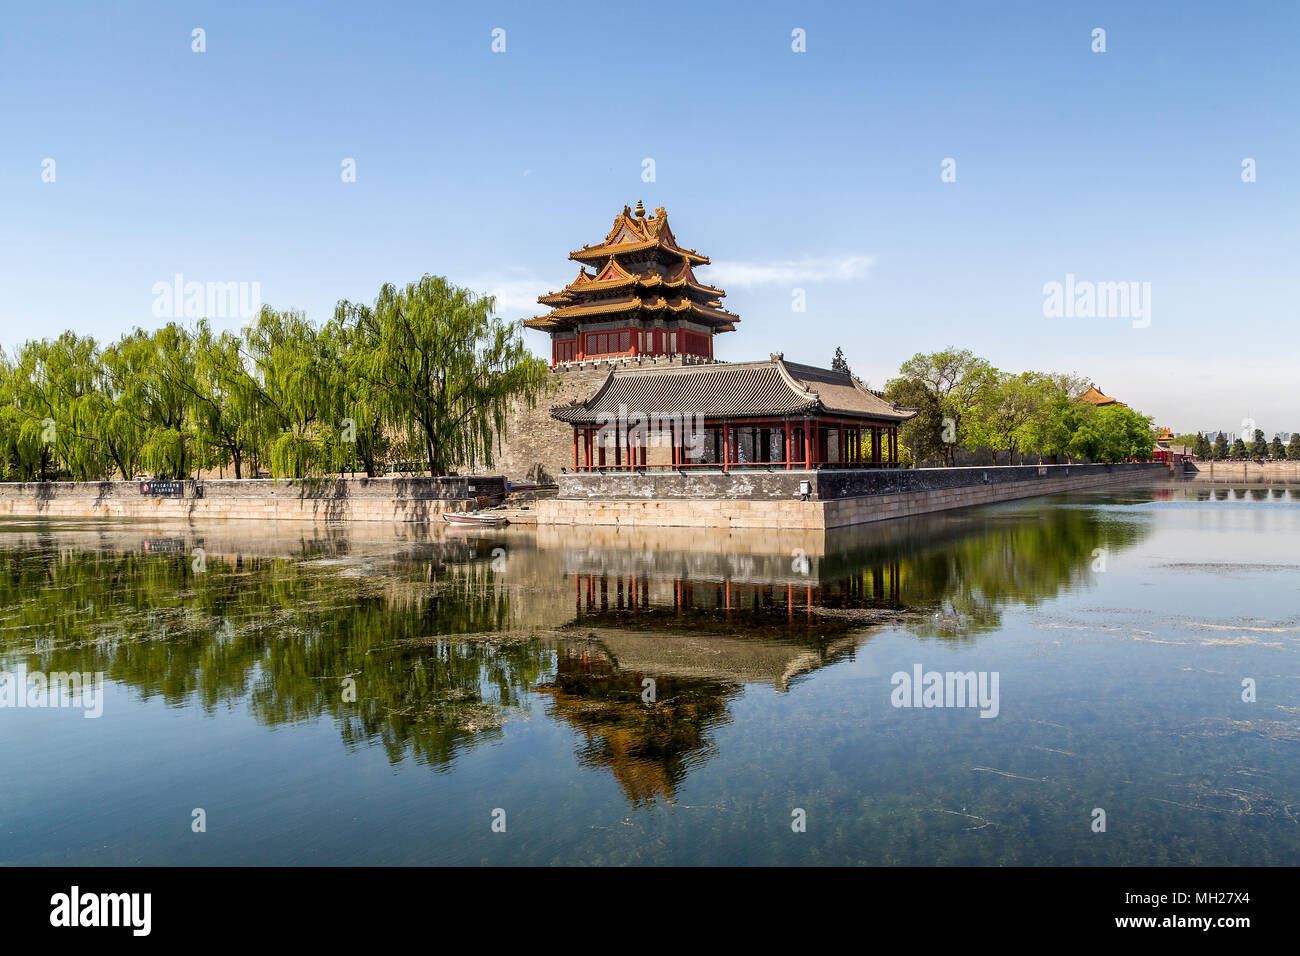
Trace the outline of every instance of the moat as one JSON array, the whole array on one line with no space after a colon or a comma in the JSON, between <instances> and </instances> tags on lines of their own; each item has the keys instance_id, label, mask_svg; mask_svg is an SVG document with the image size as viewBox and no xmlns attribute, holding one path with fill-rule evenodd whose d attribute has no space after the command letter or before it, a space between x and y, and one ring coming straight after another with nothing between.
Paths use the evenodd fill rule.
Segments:
<instances>
[{"instance_id":1,"label":"moat","mask_svg":"<svg viewBox=\"0 0 1300 956\"><path fill-rule=\"evenodd\" d=\"M103 674L96 719L78 706L0 706L0 756L8 770L0 801L0 864L1131 864L1295 864L1300 858L1300 569L1300 489L1163 485L1013 502L814 535L793 532L549 527L460 532L413 526L7 519L0 523L0 672ZM897 706L895 675L928 672L996 675L997 715L969 706Z\"/></svg>"}]
</instances>

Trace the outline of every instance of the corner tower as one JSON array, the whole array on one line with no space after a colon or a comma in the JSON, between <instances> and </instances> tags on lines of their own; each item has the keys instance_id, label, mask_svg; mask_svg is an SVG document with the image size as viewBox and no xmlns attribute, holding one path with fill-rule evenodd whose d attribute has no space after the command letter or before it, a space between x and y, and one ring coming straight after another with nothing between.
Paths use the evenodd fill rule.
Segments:
<instances>
[{"instance_id":1,"label":"corner tower","mask_svg":"<svg viewBox=\"0 0 1300 956\"><path fill-rule=\"evenodd\" d=\"M592 359L646 356L691 356L713 359L713 335L734 330L738 317L722 309L723 291L698 281L693 268L710 263L708 257L678 245L662 206L648 217L640 200L634 211L625 206L603 241L571 252L569 258L580 263L579 275L562 290L541 295L537 301L552 311L524 321L525 326L551 335L552 367Z\"/></svg>"}]
</instances>

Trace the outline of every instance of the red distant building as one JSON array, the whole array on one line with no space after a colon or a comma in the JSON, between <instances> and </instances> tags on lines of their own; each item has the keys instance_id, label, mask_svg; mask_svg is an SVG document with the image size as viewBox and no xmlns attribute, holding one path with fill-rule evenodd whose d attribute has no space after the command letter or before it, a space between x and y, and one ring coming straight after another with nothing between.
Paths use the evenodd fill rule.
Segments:
<instances>
[{"instance_id":1,"label":"red distant building","mask_svg":"<svg viewBox=\"0 0 1300 956\"><path fill-rule=\"evenodd\" d=\"M1168 427L1162 427L1157 432L1156 441L1152 455L1152 460L1170 463L1180 463L1193 457L1193 450L1185 446L1172 444L1174 436L1172 429Z\"/></svg>"}]
</instances>

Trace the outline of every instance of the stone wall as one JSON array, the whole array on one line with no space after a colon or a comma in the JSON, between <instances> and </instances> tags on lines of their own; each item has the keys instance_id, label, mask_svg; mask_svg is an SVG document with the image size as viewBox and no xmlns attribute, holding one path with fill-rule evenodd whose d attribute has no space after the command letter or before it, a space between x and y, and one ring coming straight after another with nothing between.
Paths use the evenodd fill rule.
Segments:
<instances>
[{"instance_id":1,"label":"stone wall","mask_svg":"<svg viewBox=\"0 0 1300 956\"><path fill-rule=\"evenodd\" d=\"M1120 474L1139 471L1168 473L1168 465L1153 463L1130 463L1109 465L1080 464L918 469L816 469L746 468L727 471L708 469L638 473L615 471L565 474L559 477L559 498L598 500L616 499L643 500L789 500L801 497L801 484L808 483L810 500L832 500L855 497L942 490L1012 483L1035 483L1059 477Z\"/></svg>"},{"instance_id":2,"label":"stone wall","mask_svg":"<svg viewBox=\"0 0 1300 956\"><path fill-rule=\"evenodd\" d=\"M647 495L643 489L668 490L673 477L679 478L680 490L701 489L701 475L648 474L562 475L559 497L537 504L538 526L553 524L641 525L732 528L747 527L822 530L1034 496L1097 489L1137 481L1168 480L1169 468L1159 463L1107 465L1027 466L996 468L761 473L761 480L741 479L738 471L729 495L722 486L734 476L714 473L715 491L697 498L671 494ZM794 495L800 481L808 481L816 493L805 500ZM624 479L625 494L614 494L619 478ZM604 496L589 492L603 488Z\"/></svg>"},{"instance_id":3,"label":"stone wall","mask_svg":"<svg viewBox=\"0 0 1300 956\"><path fill-rule=\"evenodd\" d=\"M505 433L501 448L495 453L490 470L500 473L515 481L526 480L553 483L563 468L573 469L573 427L550 417L550 408L577 400L585 400L603 384L614 367L652 367L681 364L694 360L689 356L657 356L568 363L552 371L545 394L531 407L522 402L515 402L507 413Z\"/></svg>"},{"instance_id":4,"label":"stone wall","mask_svg":"<svg viewBox=\"0 0 1300 956\"><path fill-rule=\"evenodd\" d=\"M1221 483L1277 483L1300 484L1300 461L1236 461L1230 462L1198 461L1186 464L1185 473L1191 480Z\"/></svg>"},{"instance_id":5,"label":"stone wall","mask_svg":"<svg viewBox=\"0 0 1300 956\"><path fill-rule=\"evenodd\" d=\"M142 495L138 481L0 483L0 516L41 517L94 517L101 516L160 519L225 519L420 522L437 520L444 511L470 510L505 499L505 478L499 475L428 478L372 479L325 479L317 481L277 481L266 479L185 481L180 496Z\"/></svg>"}]
</instances>

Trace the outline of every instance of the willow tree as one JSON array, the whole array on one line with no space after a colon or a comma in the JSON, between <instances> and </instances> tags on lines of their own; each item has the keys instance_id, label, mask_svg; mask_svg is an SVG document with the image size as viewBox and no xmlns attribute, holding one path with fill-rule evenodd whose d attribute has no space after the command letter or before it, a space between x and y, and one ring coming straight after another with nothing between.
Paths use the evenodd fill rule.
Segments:
<instances>
[{"instance_id":1,"label":"willow tree","mask_svg":"<svg viewBox=\"0 0 1300 956\"><path fill-rule=\"evenodd\" d=\"M338 356L301 312L279 312L264 306L253 324L246 330L245 343L251 368L255 400L265 416L262 429L269 443L259 455L270 463L273 475L300 478L336 470L345 455L340 439L341 423L339 388L341 368Z\"/></svg>"},{"instance_id":2,"label":"willow tree","mask_svg":"<svg viewBox=\"0 0 1300 956\"><path fill-rule=\"evenodd\" d=\"M135 334L126 336L105 348L101 356L103 384L95 417L98 423L97 431L106 453L124 480L131 480L138 472L146 426L136 391L149 373L152 357L145 334L138 330Z\"/></svg>"},{"instance_id":3,"label":"willow tree","mask_svg":"<svg viewBox=\"0 0 1300 956\"><path fill-rule=\"evenodd\" d=\"M233 466L235 479L242 478L245 462L255 457L262 421L257 385L245 359L242 337L229 331L213 332L206 320L200 319L194 331L195 373L190 383L196 441L205 450L210 463Z\"/></svg>"},{"instance_id":4,"label":"willow tree","mask_svg":"<svg viewBox=\"0 0 1300 956\"><path fill-rule=\"evenodd\" d=\"M340 438L350 464L354 467L359 463L368 477L374 477L392 450L389 424L387 420L383 393L368 379L358 374L349 374L348 370L358 362L357 352L365 346L364 338L336 311L335 318L320 331L328 353L335 356L342 373L339 377L339 415L343 425Z\"/></svg>"},{"instance_id":5,"label":"willow tree","mask_svg":"<svg viewBox=\"0 0 1300 956\"><path fill-rule=\"evenodd\" d=\"M138 462L156 475L177 478L186 478L193 467L203 463L196 456L192 423L192 400L194 369L193 341L187 330L177 323L170 323L152 332L137 328L123 337L109 349L109 367L116 370L113 377L112 414L119 423L115 431L123 435L127 433L129 420L134 419L138 443ZM100 407L96 415L96 434L104 421L105 409Z\"/></svg>"},{"instance_id":6,"label":"willow tree","mask_svg":"<svg viewBox=\"0 0 1300 956\"><path fill-rule=\"evenodd\" d=\"M24 402L28 390L15 362L0 349L0 455L4 456L0 463L6 480L32 480L42 477L42 469L47 463L52 449L43 439L40 421L25 413Z\"/></svg>"},{"instance_id":7,"label":"willow tree","mask_svg":"<svg viewBox=\"0 0 1300 956\"><path fill-rule=\"evenodd\" d=\"M535 402L546 380L547 365L526 350L517 325L494 317L495 300L453 285L444 278L427 275L403 288L384 284L373 307L342 301L336 311L336 319L355 334L357 348L350 350L348 373L363 381L389 421L422 449L430 474L439 475L463 464L478 463L490 467L505 430L507 412L514 401Z\"/></svg>"},{"instance_id":8,"label":"willow tree","mask_svg":"<svg viewBox=\"0 0 1300 956\"><path fill-rule=\"evenodd\" d=\"M37 453L39 478L48 478L51 466L61 461L75 480L91 480L102 476L107 470L95 437L97 425L99 351L94 339L65 331L57 340L28 341L19 349L13 374L17 407L18 445Z\"/></svg>"}]
</instances>

